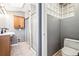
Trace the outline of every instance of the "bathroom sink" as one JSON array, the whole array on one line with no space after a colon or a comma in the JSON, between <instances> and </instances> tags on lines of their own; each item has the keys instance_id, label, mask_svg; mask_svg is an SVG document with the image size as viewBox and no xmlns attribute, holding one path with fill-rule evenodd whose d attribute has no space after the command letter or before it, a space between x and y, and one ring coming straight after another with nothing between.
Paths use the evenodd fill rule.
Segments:
<instances>
[{"instance_id":1,"label":"bathroom sink","mask_svg":"<svg viewBox=\"0 0 79 59\"><path fill-rule=\"evenodd\" d=\"M10 35L11 36L16 34L13 32L5 32L7 33L0 34L0 36L5 35Z\"/></svg>"}]
</instances>

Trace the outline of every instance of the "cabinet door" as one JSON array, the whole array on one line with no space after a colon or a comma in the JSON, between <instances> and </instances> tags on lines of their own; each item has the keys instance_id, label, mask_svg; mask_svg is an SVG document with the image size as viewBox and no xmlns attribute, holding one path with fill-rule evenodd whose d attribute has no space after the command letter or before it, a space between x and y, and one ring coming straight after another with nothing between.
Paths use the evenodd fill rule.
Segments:
<instances>
[{"instance_id":1,"label":"cabinet door","mask_svg":"<svg viewBox=\"0 0 79 59\"><path fill-rule=\"evenodd\" d=\"M18 26L19 24L19 17L18 16L14 16L14 28L17 29L20 27Z\"/></svg>"},{"instance_id":2,"label":"cabinet door","mask_svg":"<svg viewBox=\"0 0 79 59\"><path fill-rule=\"evenodd\" d=\"M24 17L19 17L19 28L23 29L24 27Z\"/></svg>"},{"instance_id":3,"label":"cabinet door","mask_svg":"<svg viewBox=\"0 0 79 59\"><path fill-rule=\"evenodd\" d=\"M11 51L10 42L10 36L0 36L0 56L10 56L10 49Z\"/></svg>"},{"instance_id":4,"label":"cabinet door","mask_svg":"<svg viewBox=\"0 0 79 59\"><path fill-rule=\"evenodd\" d=\"M24 17L18 16L14 16L14 28L17 29L23 29L24 27Z\"/></svg>"}]
</instances>

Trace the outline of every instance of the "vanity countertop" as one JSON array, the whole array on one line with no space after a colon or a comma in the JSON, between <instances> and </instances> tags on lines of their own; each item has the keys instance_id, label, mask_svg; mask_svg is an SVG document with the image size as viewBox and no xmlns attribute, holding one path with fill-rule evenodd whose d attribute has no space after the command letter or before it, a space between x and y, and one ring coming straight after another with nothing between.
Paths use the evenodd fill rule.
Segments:
<instances>
[{"instance_id":1,"label":"vanity countertop","mask_svg":"<svg viewBox=\"0 0 79 59\"><path fill-rule=\"evenodd\" d=\"M16 34L13 32L5 32L7 33L0 34L0 36L6 35L10 35L11 36Z\"/></svg>"}]
</instances>

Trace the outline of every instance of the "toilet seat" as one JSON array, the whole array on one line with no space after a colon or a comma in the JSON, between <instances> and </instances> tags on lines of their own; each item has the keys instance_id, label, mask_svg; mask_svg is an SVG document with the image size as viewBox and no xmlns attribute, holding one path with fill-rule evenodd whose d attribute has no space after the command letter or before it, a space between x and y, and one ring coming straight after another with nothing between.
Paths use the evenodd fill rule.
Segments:
<instances>
[{"instance_id":1,"label":"toilet seat","mask_svg":"<svg viewBox=\"0 0 79 59\"><path fill-rule=\"evenodd\" d=\"M62 48L62 55L71 56L76 56L78 53L78 51L72 48L67 47L63 47L65 48Z\"/></svg>"}]
</instances>

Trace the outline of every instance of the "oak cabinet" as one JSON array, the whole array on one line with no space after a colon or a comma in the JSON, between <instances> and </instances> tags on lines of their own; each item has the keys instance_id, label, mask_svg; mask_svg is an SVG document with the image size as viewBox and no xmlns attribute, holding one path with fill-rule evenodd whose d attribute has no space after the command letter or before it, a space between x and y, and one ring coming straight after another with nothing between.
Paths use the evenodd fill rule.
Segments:
<instances>
[{"instance_id":1,"label":"oak cabinet","mask_svg":"<svg viewBox=\"0 0 79 59\"><path fill-rule=\"evenodd\" d=\"M24 17L20 16L14 16L14 28L17 29L23 29L24 27Z\"/></svg>"},{"instance_id":2,"label":"oak cabinet","mask_svg":"<svg viewBox=\"0 0 79 59\"><path fill-rule=\"evenodd\" d=\"M11 43L10 40L11 40L9 35L2 35L4 36L0 36L0 56L10 56L11 50L11 45L10 47Z\"/></svg>"}]
</instances>

